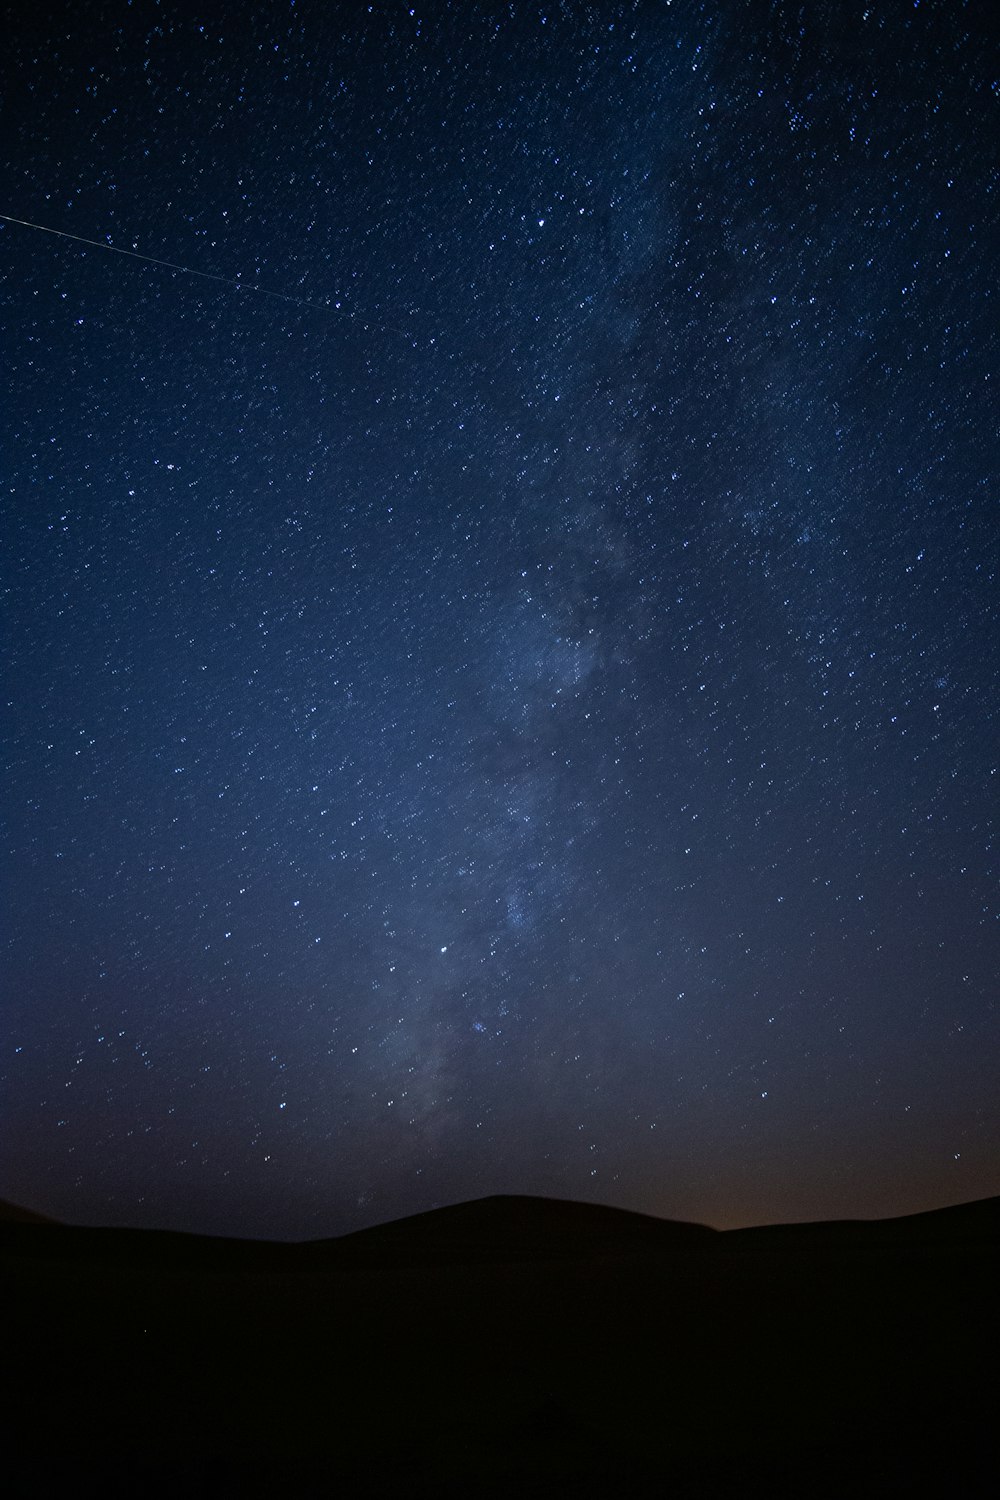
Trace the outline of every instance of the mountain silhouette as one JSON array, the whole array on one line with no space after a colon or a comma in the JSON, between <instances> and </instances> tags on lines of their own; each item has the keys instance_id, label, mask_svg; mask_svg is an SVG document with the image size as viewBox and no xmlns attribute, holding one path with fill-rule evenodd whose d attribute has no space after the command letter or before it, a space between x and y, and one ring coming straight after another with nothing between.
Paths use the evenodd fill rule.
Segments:
<instances>
[{"instance_id":1,"label":"mountain silhouette","mask_svg":"<svg viewBox=\"0 0 1000 1500\"><path fill-rule=\"evenodd\" d=\"M18 1375L4 1413L5 1476L33 1490L89 1480L108 1494L236 1494L263 1488L357 1495L604 1495L655 1490L665 1495L882 1496L932 1486L944 1493L975 1493L992 1466L993 1389L989 1380L998 1333L997 1251L1000 1247L1000 1198L887 1220L781 1225L723 1232L590 1204L506 1195L450 1206L332 1240L277 1244L148 1231L54 1226L8 1204L0 1215L7 1365Z\"/></svg>"},{"instance_id":2,"label":"mountain silhouette","mask_svg":"<svg viewBox=\"0 0 1000 1500\"><path fill-rule=\"evenodd\" d=\"M45 1216L11 1203L5 1200L0 1200L0 1224L7 1223L27 1223L43 1225L51 1225L57 1222Z\"/></svg>"},{"instance_id":3,"label":"mountain silhouette","mask_svg":"<svg viewBox=\"0 0 1000 1500\"><path fill-rule=\"evenodd\" d=\"M329 1243L341 1253L383 1259L417 1259L424 1261L445 1258L484 1261L517 1258L556 1258L688 1249L713 1237L717 1232L703 1225L661 1219L612 1207L575 1201L515 1195L497 1195L445 1207L359 1231Z\"/></svg>"}]
</instances>

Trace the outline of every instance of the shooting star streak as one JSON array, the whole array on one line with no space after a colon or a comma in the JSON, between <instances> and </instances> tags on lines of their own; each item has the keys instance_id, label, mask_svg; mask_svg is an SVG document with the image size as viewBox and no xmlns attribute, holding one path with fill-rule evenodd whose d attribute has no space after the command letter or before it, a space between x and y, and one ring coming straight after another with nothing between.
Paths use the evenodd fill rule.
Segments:
<instances>
[{"instance_id":1,"label":"shooting star streak","mask_svg":"<svg viewBox=\"0 0 1000 1500\"><path fill-rule=\"evenodd\" d=\"M268 289L257 284L224 277L105 243L29 221L25 221L6 214L0 214L0 220L46 233L120 255L146 262L186 274L199 277L245 292L252 292L296 305L327 313L339 311L329 303L319 303ZM341 315L353 318L355 314L343 311Z\"/></svg>"}]
</instances>

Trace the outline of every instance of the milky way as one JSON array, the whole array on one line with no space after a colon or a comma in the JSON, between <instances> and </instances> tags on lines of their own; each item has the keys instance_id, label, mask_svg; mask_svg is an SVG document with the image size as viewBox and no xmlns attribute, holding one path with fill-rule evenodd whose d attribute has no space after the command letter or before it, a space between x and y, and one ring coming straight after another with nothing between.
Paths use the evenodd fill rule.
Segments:
<instances>
[{"instance_id":1,"label":"milky way","mask_svg":"<svg viewBox=\"0 0 1000 1500\"><path fill-rule=\"evenodd\" d=\"M678 4L247 7L231 25L189 6L111 3L98 30L74 11L58 26L12 21L1 212L96 244L0 222L7 374L7 854L0 1194L68 1219L292 1237L330 1234L489 1191L551 1193L718 1224L901 1212L1000 1192L996 787L996 62L986 8L970 4Z\"/></svg>"}]
</instances>

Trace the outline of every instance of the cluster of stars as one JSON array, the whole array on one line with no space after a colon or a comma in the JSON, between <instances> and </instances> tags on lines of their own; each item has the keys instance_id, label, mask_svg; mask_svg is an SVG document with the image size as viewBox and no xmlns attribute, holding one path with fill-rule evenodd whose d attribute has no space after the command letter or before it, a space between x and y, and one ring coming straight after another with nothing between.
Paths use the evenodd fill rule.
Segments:
<instances>
[{"instance_id":1,"label":"cluster of stars","mask_svg":"<svg viewBox=\"0 0 1000 1500\"><path fill-rule=\"evenodd\" d=\"M13 40L22 107L4 182L15 221L0 223L0 274L14 312L8 343L17 370L10 463L9 898L3 1193L64 1217L282 1235L330 1233L483 1192L550 1192L711 1222L898 1211L995 1191L996 1114L995 545L987 196L987 41L953 7L760 19L756 7L621 4L608 10L410 11L253 10L232 37L176 15L144 32L124 9L100 37Z\"/></svg>"}]
</instances>

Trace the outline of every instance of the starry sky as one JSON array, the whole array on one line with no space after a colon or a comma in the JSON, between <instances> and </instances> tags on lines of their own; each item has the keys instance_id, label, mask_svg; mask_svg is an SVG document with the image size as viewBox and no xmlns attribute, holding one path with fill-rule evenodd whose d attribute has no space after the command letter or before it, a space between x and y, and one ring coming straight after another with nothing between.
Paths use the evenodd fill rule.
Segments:
<instances>
[{"instance_id":1,"label":"starry sky","mask_svg":"<svg viewBox=\"0 0 1000 1500\"><path fill-rule=\"evenodd\" d=\"M489 1192L551 1193L718 1225L909 1212L1000 1192L997 813L997 58L986 4L859 0L368 5L298 0L239 8L111 0L7 22L0 239L4 364L5 857L0 1081L0 1195L70 1220L285 1238L329 1235Z\"/></svg>"}]
</instances>

